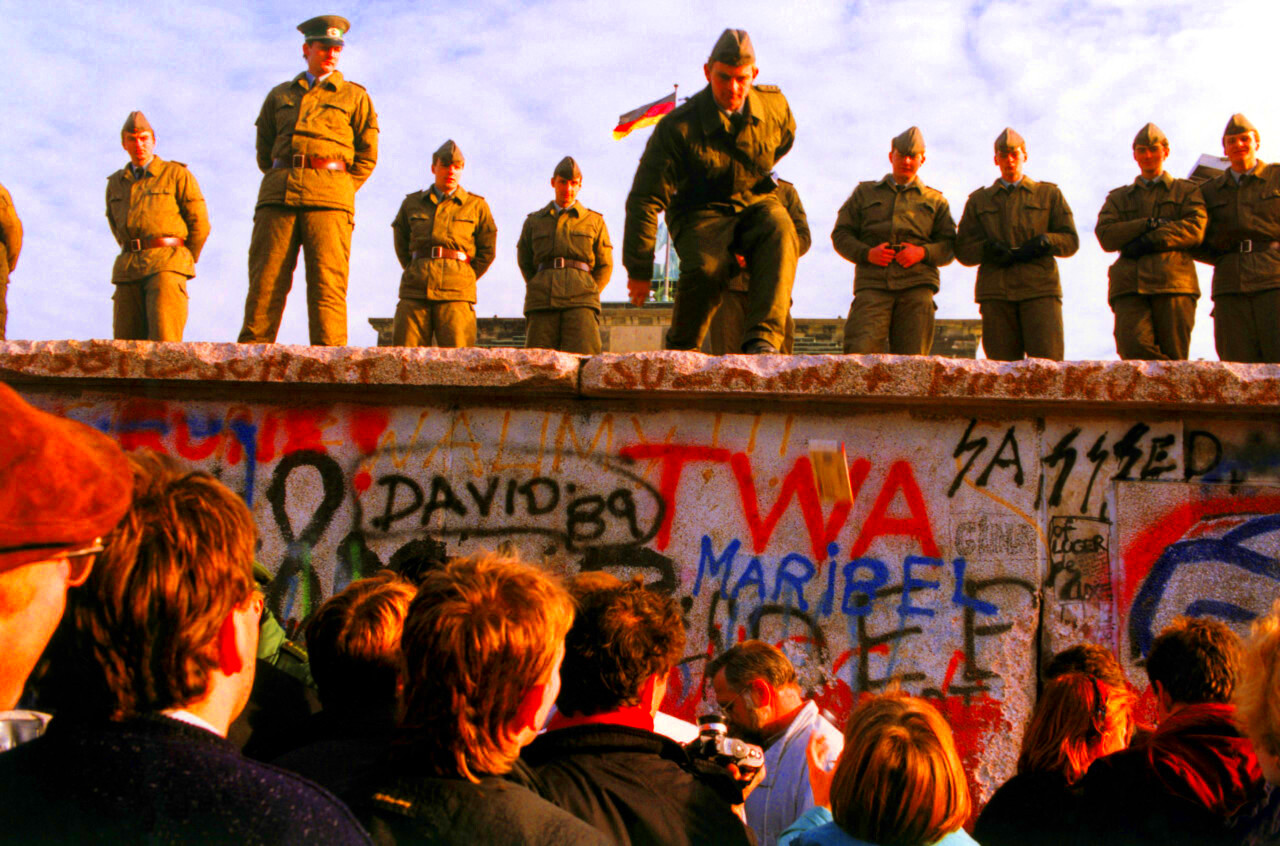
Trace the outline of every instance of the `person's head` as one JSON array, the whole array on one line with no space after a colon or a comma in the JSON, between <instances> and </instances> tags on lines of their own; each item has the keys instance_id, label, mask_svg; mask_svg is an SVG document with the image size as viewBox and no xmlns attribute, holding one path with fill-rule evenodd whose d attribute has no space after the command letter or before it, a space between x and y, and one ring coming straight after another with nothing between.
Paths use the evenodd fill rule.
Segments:
<instances>
[{"instance_id":1,"label":"person's head","mask_svg":"<svg viewBox=\"0 0 1280 846\"><path fill-rule=\"evenodd\" d=\"M758 74L753 46L747 31L738 29L726 29L718 39L704 67L704 74L709 83L713 97L718 107L729 112L735 112L741 109Z\"/></svg>"},{"instance_id":2,"label":"person's head","mask_svg":"<svg viewBox=\"0 0 1280 846\"><path fill-rule=\"evenodd\" d=\"M64 614L68 589L87 580L103 537L114 527L129 507L133 478L124 452L110 438L89 426L34 409L5 384L0 383L0 676L0 711L16 706L24 686Z\"/></svg>"},{"instance_id":3,"label":"person's head","mask_svg":"<svg viewBox=\"0 0 1280 846\"><path fill-rule=\"evenodd\" d=\"M129 456L134 483L132 504L118 526L105 538L104 549L83 588L72 594L71 620L81 653L94 656L105 700L85 704L119 718L216 701L229 722L246 705L252 684L263 600L255 588L252 565L257 534L252 516L242 499L207 472L191 470L164 456L142 450Z\"/></svg>"},{"instance_id":4,"label":"person's head","mask_svg":"<svg viewBox=\"0 0 1280 846\"><path fill-rule=\"evenodd\" d=\"M922 132L914 126L892 139L889 157L895 182L904 185L912 181L925 161L925 145Z\"/></svg>"},{"instance_id":5,"label":"person's head","mask_svg":"<svg viewBox=\"0 0 1280 846\"><path fill-rule=\"evenodd\" d=\"M1062 775L1070 783L1078 782L1095 759L1124 748L1127 744L1132 694L1124 687L1114 687L1093 676L1077 672L1070 672L1053 678L1045 685L1024 733L1017 769L1018 773L1054 773Z\"/></svg>"},{"instance_id":6,"label":"person's head","mask_svg":"<svg viewBox=\"0 0 1280 846\"><path fill-rule=\"evenodd\" d=\"M326 711L363 706L393 706L397 702L402 662L400 642L405 615L415 594L415 586L395 573L386 569L371 577L359 580L325 602L307 624L306 643L311 671L317 685L321 701Z\"/></svg>"},{"instance_id":7,"label":"person's head","mask_svg":"<svg viewBox=\"0 0 1280 846\"><path fill-rule=\"evenodd\" d=\"M575 202L582 185L582 173L577 163L572 157L566 156L559 162L554 171L550 183L554 191L556 204L562 208L569 208Z\"/></svg>"},{"instance_id":8,"label":"person's head","mask_svg":"<svg viewBox=\"0 0 1280 846\"><path fill-rule=\"evenodd\" d=\"M804 702L794 666L781 650L759 639L740 642L708 662L704 675L711 680L718 705L734 733L753 740L761 741L785 727L785 723Z\"/></svg>"},{"instance_id":9,"label":"person's head","mask_svg":"<svg viewBox=\"0 0 1280 846\"><path fill-rule=\"evenodd\" d=\"M1133 141L1133 156L1140 169L1142 177L1153 181L1163 173L1164 165L1170 151L1168 138L1162 130L1153 123L1149 122L1138 132Z\"/></svg>"},{"instance_id":10,"label":"person's head","mask_svg":"<svg viewBox=\"0 0 1280 846\"><path fill-rule=\"evenodd\" d=\"M1230 703L1241 661L1241 644L1239 636L1219 620L1180 617L1159 633L1152 645L1146 663L1146 670L1162 716L1167 715L1180 706L1207 703Z\"/></svg>"},{"instance_id":11,"label":"person's head","mask_svg":"<svg viewBox=\"0 0 1280 846\"><path fill-rule=\"evenodd\" d=\"M1109 686L1118 689L1128 689L1127 679L1119 661L1111 650L1099 644L1086 642L1078 644L1060 651L1053 656L1044 671L1044 679L1048 681L1068 673L1081 673L1095 677Z\"/></svg>"},{"instance_id":12,"label":"person's head","mask_svg":"<svg viewBox=\"0 0 1280 846\"><path fill-rule=\"evenodd\" d=\"M433 153L431 167L435 187L446 194L452 193L459 185L460 175L465 165L465 158L455 142L450 139L445 142Z\"/></svg>"},{"instance_id":13,"label":"person's head","mask_svg":"<svg viewBox=\"0 0 1280 846\"><path fill-rule=\"evenodd\" d=\"M896 693L873 696L853 711L846 728L844 746L832 778L830 799L834 821L845 831L859 839L887 846L925 846L960 828L970 814L971 802L967 783L949 726L936 709L923 700Z\"/></svg>"},{"instance_id":14,"label":"person's head","mask_svg":"<svg viewBox=\"0 0 1280 846\"><path fill-rule=\"evenodd\" d=\"M1256 127L1242 114L1238 113L1232 116L1224 130L1222 142L1225 156L1229 159L1232 169L1241 173L1249 171L1257 164L1257 156L1260 143L1260 136Z\"/></svg>"},{"instance_id":15,"label":"person's head","mask_svg":"<svg viewBox=\"0 0 1280 846\"><path fill-rule=\"evenodd\" d=\"M1240 672L1234 695L1237 722L1254 747L1264 775L1270 783L1280 785L1280 599L1274 603L1270 613L1253 621L1250 637L1244 642Z\"/></svg>"},{"instance_id":16,"label":"person's head","mask_svg":"<svg viewBox=\"0 0 1280 846\"><path fill-rule=\"evenodd\" d=\"M579 608L565 642L565 656L557 707L567 716L589 716L637 705L651 713L657 710L665 693L668 672L681 660L685 644L685 630L677 602L670 596L647 589L638 576L629 582L585 591L578 596Z\"/></svg>"},{"instance_id":17,"label":"person's head","mask_svg":"<svg viewBox=\"0 0 1280 846\"><path fill-rule=\"evenodd\" d=\"M136 167L144 167L150 162L154 155L155 137L153 128L144 114L140 111L135 110L129 114L121 130L122 146L129 156L131 163Z\"/></svg>"},{"instance_id":18,"label":"person's head","mask_svg":"<svg viewBox=\"0 0 1280 846\"><path fill-rule=\"evenodd\" d=\"M1025 140L1021 135L1011 128L1005 128L994 142L994 162L1000 170L1001 176L1006 182L1015 183L1022 179L1024 166L1028 158Z\"/></svg>"},{"instance_id":19,"label":"person's head","mask_svg":"<svg viewBox=\"0 0 1280 846\"><path fill-rule=\"evenodd\" d=\"M523 746L532 740L545 721L558 692L565 637L574 619L573 603L564 587L552 576L519 560L492 553L482 553L455 560L425 575L405 619L402 641L406 670L403 754L434 773L475 779L477 774L502 774L509 771Z\"/></svg>"},{"instance_id":20,"label":"person's head","mask_svg":"<svg viewBox=\"0 0 1280 846\"><path fill-rule=\"evenodd\" d=\"M345 44L344 37L351 27L345 18L335 15L323 15L308 20L297 26L298 31L304 35L303 54L309 73L316 77L322 77L337 69L339 58Z\"/></svg>"}]
</instances>

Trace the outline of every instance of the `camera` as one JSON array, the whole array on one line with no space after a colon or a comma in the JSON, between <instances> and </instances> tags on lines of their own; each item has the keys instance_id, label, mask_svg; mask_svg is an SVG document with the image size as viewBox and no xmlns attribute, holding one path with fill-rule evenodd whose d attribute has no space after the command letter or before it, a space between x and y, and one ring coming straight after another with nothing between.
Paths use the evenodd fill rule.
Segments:
<instances>
[{"instance_id":1,"label":"camera","mask_svg":"<svg viewBox=\"0 0 1280 846\"><path fill-rule=\"evenodd\" d=\"M736 765L741 772L749 772L757 770L764 765L764 750L760 747L729 736L726 720L723 714L714 712L698 717L699 734L696 739L686 744L685 748L693 758L704 760L721 766Z\"/></svg>"}]
</instances>

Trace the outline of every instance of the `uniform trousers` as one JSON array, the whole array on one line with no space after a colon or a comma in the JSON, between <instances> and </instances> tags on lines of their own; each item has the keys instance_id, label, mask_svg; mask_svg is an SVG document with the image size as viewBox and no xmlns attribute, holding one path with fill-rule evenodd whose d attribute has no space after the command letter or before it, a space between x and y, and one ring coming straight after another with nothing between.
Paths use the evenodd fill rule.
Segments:
<instances>
[{"instance_id":1,"label":"uniform trousers","mask_svg":"<svg viewBox=\"0 0 1280 846\"><path fill-rule=\"evenodd\" d=\"M713 355L735 354L741 352L746 329L745 321L748 302L748 292L730 288L723 293L719 306L715 309L705 338L701 346L703 352ZM794 346L795 322L788 310L783 343L778 349L780 353L791 354Z\"/></svg>"},{"instance_id":2,"label":"uniform trousers","mask_svg":"<svg viewBox=\"0 0 1280 846\"><path fill-rule=\"evenodd\" d=\"M1196 296L1187 294L1146 295L1138 294L1127 294L1115 298L1110 304L1116 319L1114 332L1118 355L1124 360L1187 360L1189 352L1189 343L1196 316Z\"/></svg>"},{"instance_id":3,"label":"uniform trousers","mask_svg":"<svg viewBox=\"0 0 1280 846\"><path fill-rule=\"evenodd\" d=\"M928 355L932 347L936 307L933 299L934 291L930 286L920 285L897 291L878 289L864 289L856 292L846 321L843 351L847 354L861 354L888 353L896 355Z\"/></svg>"},{"instance_id":4,"label":"uniform trousers","mask_svg":"<svg viewBox=\"0 0 1280 846\"><path fill-rule=\"evenodd\" d=\"M1021 360L1024 356L1062 361L1064 356L1064 338L1062 317L1061 298L1054 295L1016 301L988 299L979 303L982 320L982 342L985 355L989 360L1008 361Z\"/></svg>"},{"instance_id":5,"label":"uniform trousers","mask_svg":"<svg viewBox=\"0 0 1280 846\"><path fill-rule=\"evenodd\" d=\"M256 209L249 253L249 285L243 325L238 340L242 343L275 343L287 297L290 290L300 248L304 253L310 343L314 345L343 346L347 344L347 322L346 301L353 216L345 210L269 205Z\"/></svg>"},{"instance_id":6,"label":"uniform trousers","mask_svg":"<svg viewBox=\"0 0 1280 846\"><path fill-rule=\"evenodd\" d=\"M1214 297L1213 315L1215 330L1215 348L1221 361L1249 363L1280 363L1280 288L1255 293L1218 295Z\"/></svg>"},{"instance_id":7,"label":"uniform trousers","mask_svg":"<svg viewBox=\"0 0 1280 846\"><path fill-rule=\"evenodd\" d=\"M405 298L400 298L393 321L393 345L413 347L418 346L430 346L458 348L475 346L477 333L474 304L462 301L433 301Z\"/></svg>"},{"instance_id":8,"label":"uniform trousers","mask_svg":"<svg viewBox=\"0 0 1280 846\"><path fill-rule=\"evenodd\" d=\"M571 308L530 311L526 315L526 348L543 348L589 355L599 354L602 350L598 311L590 307L575 307Z\"/></svg>"},{"instance_id":9,"label":"uniform trousers","mask_svg":"<svg viewBox=\"0 0 1280 846\"><path fill-rule=\"evenodd\" d=\"M113 335L115 339L181 342L188 314L187 276L171 271L162 271L137 280L116 283L113 298Z\"/></svg>"}]
</instances>

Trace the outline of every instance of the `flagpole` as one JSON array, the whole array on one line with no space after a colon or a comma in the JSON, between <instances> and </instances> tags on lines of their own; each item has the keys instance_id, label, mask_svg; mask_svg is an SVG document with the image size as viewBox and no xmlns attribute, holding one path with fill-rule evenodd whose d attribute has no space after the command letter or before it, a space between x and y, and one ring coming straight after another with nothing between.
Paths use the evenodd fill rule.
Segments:
<instances>
[{"instance_id":1,"label":"flagpole","mask_svg":"<svg viewBox=\"0 0 1280 846\"><path fill-rule=\"evenodd\" d=\"M664 209L664 224L667 230L667 235L665 247L662 294L663 300L669 302L671 298L670 291L670 265L671 231L666 220L666 212ZM673 103L678 103L678 82L673 85Z\"/></svg>"}]
</instances>

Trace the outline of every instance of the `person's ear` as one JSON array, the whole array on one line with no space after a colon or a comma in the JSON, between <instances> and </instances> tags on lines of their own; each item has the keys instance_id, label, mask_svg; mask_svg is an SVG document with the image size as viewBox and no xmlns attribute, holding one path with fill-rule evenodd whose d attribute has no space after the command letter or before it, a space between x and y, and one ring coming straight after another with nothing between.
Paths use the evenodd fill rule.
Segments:
<instances>
[{"instance_id":1,"label":"person's ear","mask_svg":"<svg viewBox=\"0 0 1280 846\"><path fill-rule=\"evenodd\" d=\"M775 705L774 700L773 691L769 684L762 679L757 678L749 682L747 692L751 699L750 706L756 708L772 707Z\"/></svg>"},{"instance_id":2,"label":"person's ear","mask_svg":"<svg viewBox=\"0 0 1280 846\"><path fill-rule=\"evenodd\" d=\"M224 675L230 676L240 672L244 669L244 663L238 643L238 628L236 624L237 608L232 608L227 614L220 627L217 638L218 644L219 668Z\"/></svg>"},{"instance_id":3,"label":"person's ear","mask_svg":"<svg viewBox=\"0 0 1280 846\"><path fill-rule=\"evenodd\" d=\"M538 684L529 688L522 697L517 707L515 715L510 723L513 735L518 736L523 733L525 729L531 730L535 735L543 727L539 724L538 715L549 684Z\"/></svg>"}]
</instances>

